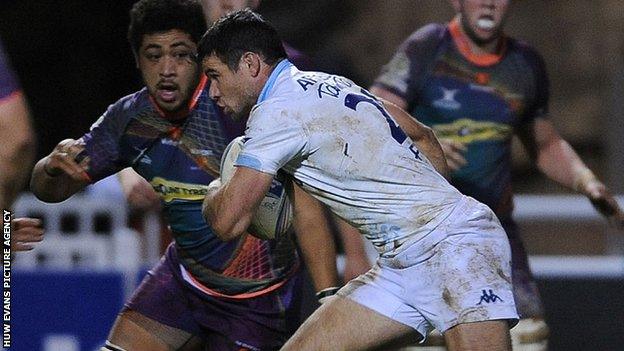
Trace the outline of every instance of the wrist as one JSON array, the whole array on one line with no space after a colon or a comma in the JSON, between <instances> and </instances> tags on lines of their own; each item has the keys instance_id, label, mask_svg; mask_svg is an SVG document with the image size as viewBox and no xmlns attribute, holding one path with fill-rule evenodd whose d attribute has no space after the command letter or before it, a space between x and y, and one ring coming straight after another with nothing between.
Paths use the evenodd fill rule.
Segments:
<instances>
[{"instance_id":1,"label":"wrist","mask_svg":"<svg viewBox=\"0 0 624 351\"><path fill-rule=\"evenodd\" d=\"M575 191L585 193L586 191L586 187L589 182L595 181L598 179L593 172L589 168L585 168L578 172L575 176L573 182L573 188Z\"/></svg>"},{"instance_id":2,"label":"wrist","mask_svg":"<svg viewBox=\"0 0 624 351\"><path fill-rule=\"evenodd\" d=\"M327 301L330 297L334 296L340 289L340 287L329 287L324 289L323 289L316 293L315 295L319 303L322 304Z\"/></svg>"}]
</instances>

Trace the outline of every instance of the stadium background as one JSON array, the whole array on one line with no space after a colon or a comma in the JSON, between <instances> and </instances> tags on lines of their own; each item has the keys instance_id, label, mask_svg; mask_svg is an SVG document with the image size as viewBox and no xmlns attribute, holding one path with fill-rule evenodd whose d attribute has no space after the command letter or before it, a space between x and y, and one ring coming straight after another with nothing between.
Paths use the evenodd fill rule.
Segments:
<instances>
[{"instance_id":1,"label":"stadium background","mask_svg":"<svg viewBox=\"0 0 624 351\"><path fill-rule=\"evenodd\" d=\"M109 104L141 87L141 81L125 37L131 0L71 0L59 1L27 0L23 1L3 1L0 16L0 35L31 106L38 140L38 159L48 153L61 138L81 136ZM578 0L558 1L526 0L515 3L506 32L532 44L543 54L550 74L552 119L559 130L596 172L617 193L624 194L624 117L624 2L617 0ZM401 41L415 29L431 21L446 22L453 13L446 2L438 0L344 1L320 0L265 0L259 11L272 20L287 41L312 56L321 69L346 75L367 87ZM553 329L552 350L624 350L624 277L621 273L624 259L620 259L613 268L586 274L542 274L540 278L549 321ZM589 215L575 218L523 218L524 235L530 255L591 255L599 257L620 257L624 253L622 236L606 228L601 220ZM566 190L544 179L528 162L522 151L516 151L514 187L518 193L562 193ZM567 200L555 197L552 204L536 198L552 212L565 211ZM14 340L14 349L19 350L19 340ZM83 302L92 298L84 295Z\"/></svg>"}]
</instances>

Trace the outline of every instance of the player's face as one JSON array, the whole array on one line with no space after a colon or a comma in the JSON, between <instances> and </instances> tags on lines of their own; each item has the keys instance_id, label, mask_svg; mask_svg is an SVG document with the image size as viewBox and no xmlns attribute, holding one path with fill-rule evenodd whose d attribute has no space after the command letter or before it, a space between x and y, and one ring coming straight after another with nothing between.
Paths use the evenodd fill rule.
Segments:
<instances>
[{"instance_id":1,"label":"player's face","mask_svg":"<svg viewBox=\"0 0 624 351\"><path fill-rule=\"evenodd\" d=\"M206 18L211 23L215 22L216 20L230 12L241 10L247 8L255 9L259 4L260 0L202 0L202 4Z\"/></svg>"},{"instance_id":2,"label":"player's face","mask_svg":"<svg viewBox=\"0 0 624 351\"><path fill-rule=\"evenodd\" d=\"M232 70L219 58L215 54L205 57L202 63L202 69L206 75L210 78L210 96L225 113L229 114L232 118L237 119L246 117L257 99L257 94L255 94L253 89L254 83L246 70L242 68L240 62L237 71Z\"/></svg>"},{"instance_id":3,"label":"player's face","mask_svg":"<svg viewBox=\"0 0 624 351\"><path fill-rule=\"evenodd\" d=\"M197 47L191 39L190 35L180 30L175 29L168 31L144 35L142 43L138 53L137 64L150 94L161 109L168 112L176 112L187 107L200 78L199 66L194 59Z\"/></svg>"},{"instance_id":4,"label":"player's face","mask_svg":"<svg viewBox=\"0 0 624 351\"><path fill-rule=\"evenodd\" d=\"M455 0L455 6L461 17L461 23L464 30L471 40L480 45L487 44L498 39L502 32L502 28L504 24L510 3L510 0Z\"/></svg>"}]
</instances>

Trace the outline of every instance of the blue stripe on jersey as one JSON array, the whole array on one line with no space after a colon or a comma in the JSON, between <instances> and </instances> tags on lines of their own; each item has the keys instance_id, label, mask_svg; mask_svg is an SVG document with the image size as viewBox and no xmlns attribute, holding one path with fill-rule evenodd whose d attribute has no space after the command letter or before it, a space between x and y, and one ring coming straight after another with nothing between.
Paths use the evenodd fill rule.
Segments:
<instances>
[{"instance_id":1,"label":"blue stripe on jersey","mask_svg":"<svg viewBox=\"0 0 624 351\"><path fill-rule=\"evenodd\" d=\"M262 90L260 94L257 102L258 104L266 100L276 81L281 72L293 66L293 65L288 59L284 59L277 65L269 77Z\"/></svg>"}]
</instances>

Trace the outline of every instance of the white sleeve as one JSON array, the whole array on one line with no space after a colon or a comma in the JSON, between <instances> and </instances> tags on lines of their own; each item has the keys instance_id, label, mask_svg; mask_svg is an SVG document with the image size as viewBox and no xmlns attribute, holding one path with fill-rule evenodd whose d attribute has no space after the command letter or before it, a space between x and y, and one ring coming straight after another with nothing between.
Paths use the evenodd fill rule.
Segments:
<instances>
[{"instance_id":1,"label":"white sleeve","mask_svg":"<svg viewBox=\"0 0 624 351\"><path fill-rule=\"evenodd\" d=\"M234 166L242 166L273 175L277 174L277 171L290 161L304 155L307 144L307 133L298 119L291 118L287 110L283 109L268 108L261 106L252 111L245 134L243 146Z\"/></svg>"}]
</instances>

